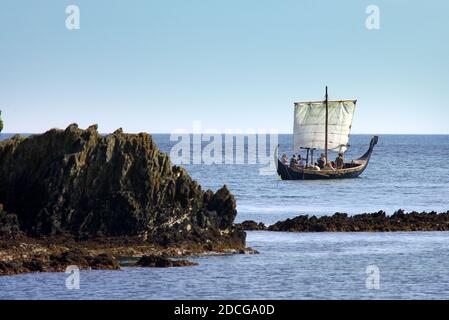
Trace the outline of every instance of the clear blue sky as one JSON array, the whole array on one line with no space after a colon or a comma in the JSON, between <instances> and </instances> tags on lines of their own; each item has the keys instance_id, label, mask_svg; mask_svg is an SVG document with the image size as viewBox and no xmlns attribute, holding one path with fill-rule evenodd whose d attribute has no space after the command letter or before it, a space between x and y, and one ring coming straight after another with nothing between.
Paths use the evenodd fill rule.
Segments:
<instances>
[{"instance_id":1,"label":"clear blue sky","mask_svg":"<svg viewBox=\"0 0 449 320\"><path fill-rule=\"evenodd\" d=\"M341 99L357 98L358 102L352 133L449 133L449 0L412 1L400 0L338 1L290 0L172 0L166 1L136 0L52 0L1 0L0 5L0 106L5 124L4 132L40 132L52 127L64 127L73 121L84 127L97 122L101 132L110 132L119 127L131 132L170 132L176 128L191 129L193 120L201 120L204 128L276 129L280 132L292 132L293 101L323 98L325 84L330 87L330 98ZM77 4L81 11L81 30L70 31L65 28L66 5ZM381 30L365 29L366 7L371 4L379 5L381 17Z\"/></svg>"}]
</instances>

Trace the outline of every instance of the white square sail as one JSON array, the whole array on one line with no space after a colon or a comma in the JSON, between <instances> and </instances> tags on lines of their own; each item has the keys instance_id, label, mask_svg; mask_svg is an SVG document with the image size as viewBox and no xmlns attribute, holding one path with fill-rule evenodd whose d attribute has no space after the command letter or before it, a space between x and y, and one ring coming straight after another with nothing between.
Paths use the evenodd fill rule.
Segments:
<instances>
[{"instance_id":1,"label":"white square sail","mask_svg":"<svg viewBox=\"0 0 449 320\"><path fill-rule=\"evenodd\" d=\"M325 150L326 110L326 101L320 101L318 102L299 102L295 103L294 120L294 148L293 152L298 152L301 147L306 148L313 148ZM328 150L339 152L345 152L347 149L352 122L356 104L356 100L343 100L341 101L328 101Z\"/></svg>"}]
</instances>

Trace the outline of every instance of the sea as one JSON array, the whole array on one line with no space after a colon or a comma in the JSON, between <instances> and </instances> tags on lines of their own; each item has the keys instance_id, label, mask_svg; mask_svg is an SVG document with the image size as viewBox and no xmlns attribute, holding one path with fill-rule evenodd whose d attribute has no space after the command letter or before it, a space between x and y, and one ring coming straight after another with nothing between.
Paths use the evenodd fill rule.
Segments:
<instances>
[{"instance_id":1,"label":"sea","mask_svg":"<svg viewBox=\"0 0 449 320\"><path fill-rule=\"evenodd\" d=\"M405 299L449 299L449 232L341 233L297 233L252 231L247 233L247 245L259 251L257 255L245 255L190 257L200 266L168 269L150 269L126 267L119 271L81 271L79 290L66 285L69 275L64 273L37 273L0 277L0 299ZM263 161L271 157L272 147L268 142L259 149L251 145L252 138L240 140L245 154L243 163L226 163L224 153L223 160L210 164L210 143L202 141L200 150L208 152L198 162L192 152L182 165L205 189L217 190L225 184L236 197L238 214L235 221L254 220L269 225L277 221L305 214L319 216L342 212L350 214L384 211L389 215L398 210L447 212L449 207L449 135L380 135L368 167L359 178L342 180L283 181L273 172L266 170L270 165ZM368 149L371 135L352 135L349 148L345 155L345 159L357 159ZM156 134L152 135L161 150L170 153L182 142L167 134ZM278 153L292 154L292 135L284 134L277 137ZM194 150L197 139L191 136L189 146ZM224 136L222 153L226 152ZM2 134L1 140L11 135Z\"/></svg>"}]
</instances>

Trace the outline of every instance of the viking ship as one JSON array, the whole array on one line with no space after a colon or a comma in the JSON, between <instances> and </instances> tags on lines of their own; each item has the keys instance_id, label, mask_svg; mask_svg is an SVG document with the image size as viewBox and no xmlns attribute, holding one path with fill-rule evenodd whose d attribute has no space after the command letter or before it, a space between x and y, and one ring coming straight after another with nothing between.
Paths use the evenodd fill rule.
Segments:
<instances>
[{"instance_id":1,"label":"viking ship","mask_svg":"<svg viewBox=\"0 0 449 320\"><path fill-rule=\"evenodd\" d=\"M359 158L351 161L346 161L338 167L332 162L328 161L328 156L330 151L337 152L343 154L348 149L349 136L357 100L328 100L328 90L326 86L325 101L294 102L293 152L297 153L301 151L307 151L306 162L306 166L300 167L295 165L291 166L279 159L276 151L277 172L282 180L301 180L354 178L359 176L367 167L374 148L378 141L378 136L373 136L368 149L366 153ZM324 154L326 165L320 169L314 162L314 152L318 150L324 150Z\"/></svg>"}]
</instances>

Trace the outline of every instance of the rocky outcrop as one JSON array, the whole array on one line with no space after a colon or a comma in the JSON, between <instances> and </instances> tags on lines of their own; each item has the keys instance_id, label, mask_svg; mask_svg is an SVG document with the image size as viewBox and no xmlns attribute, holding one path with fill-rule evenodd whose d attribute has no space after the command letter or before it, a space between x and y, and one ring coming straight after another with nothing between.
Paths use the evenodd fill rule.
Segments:
<instances>
[{"instance_id":1,"label":"rocky outcrop","mask_svg":"<svg viewBox=\"0 0 449 320\"><path fill-rule=\"evenodd\" d=\"M199 265L197 263L185 260L175 260L167 258L167 257L151 255L152 256L144 256L139 259L136 264L136 266L143 267L163 268L176 267L195 266Z\"/></svg>"},{"instance_id":2,"label":"rocky outcrop","mask_svg":"<svg viewBox=\"0 0 449 320\"><path fill-rule=\"evenodd\" d=\"M449 212L437 214L436 212L414 212L406 213L402 210L398 210L393 215L387 215L382 211L375 213L367 213L350 216L344 213L336 213L332 216L325 216L319 217L304 215L278 222L268 227L268 230L273 231L304 232L373 232L380 231L384 232L395 231L449 231Z\"/></svg>"},{"instance_id":3,"label":"rocky outcrop","mask_svg":"<svg viewBox=\"0 0 449 320\"><path fill-rule=\"evenodd\" d=\"M59 254L37 254L28 256L24 256L19 259L16 259L12 261L0 261L0 275L11 275L29 272L64 272L68 266L76 266L81 269L101 269L116 270L121 268L115 258L107 254L101 254L94 256L83 250L75 249L70 251L66 251Z\"/></svg>"},{"instance_id":4,"label":"rocky outcrop","mask_svg":"<svg viewBox=\"0 0 449 320\"><path fill-rule=\"evenodd\" d=\"M147 242L165 246L187 243L197 244L211 250L222 247L233 248L244 248L246 234L232 225L237 212L234 197L225 186L216 192L202 190L183 168L172 165L168 156L159 150L149 134L124 134L121 129L105 137L99 134L95 125L83 131L74 123L64 130L53 129L43 134L24 139L17 136L0 142L0 201L7 212L15 212L15 217L0 213L0 232L11 234L18 231L15 226L20 226L20 230L30 237L54 236L68 233L79 239L102 237L136 236Z\"/></svg>"}]
</instances>

